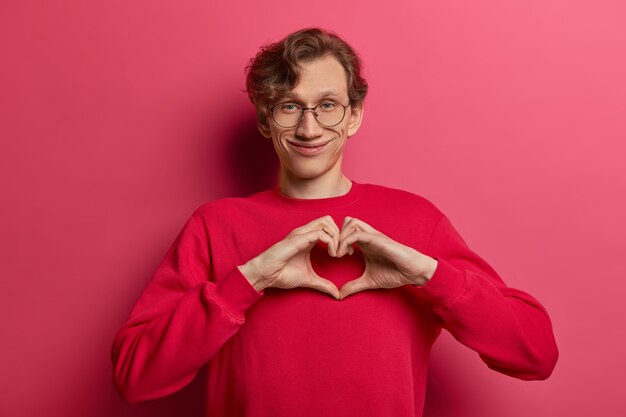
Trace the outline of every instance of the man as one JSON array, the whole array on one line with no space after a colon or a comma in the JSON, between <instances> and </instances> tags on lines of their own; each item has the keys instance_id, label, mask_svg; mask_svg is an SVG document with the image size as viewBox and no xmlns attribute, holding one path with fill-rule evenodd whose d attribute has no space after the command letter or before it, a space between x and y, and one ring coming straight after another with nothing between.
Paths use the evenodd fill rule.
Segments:
<instances>
[{"instance_id":1,"label":"man","mask_svg":"<svg viewBox=\"0 0 626 417\"><path fill-rule=\"evenodd\" d=\"M506 286L496 272L468 247L445 215L427 200L410 192L348 180L340 169L346 140L359 130L367 86L361 75L359 59L350 46L333 34L318 29L300 30L261 50L248 67L247 90L257 110L259 131L272 142L280 161L280 183L276 188L243 198L225 198L198 206L172 245L114 341L112 352L115 385L126 400L133 402L162 397L187 385L203 365L208 364L206 412L211 416L422 416L428 359L432 344L444 327L463 344L476 351L489 368L520 379L545 379L552 373L558 354L549 318L544 308L529 294Z\"/></svg>"}]
</instances>

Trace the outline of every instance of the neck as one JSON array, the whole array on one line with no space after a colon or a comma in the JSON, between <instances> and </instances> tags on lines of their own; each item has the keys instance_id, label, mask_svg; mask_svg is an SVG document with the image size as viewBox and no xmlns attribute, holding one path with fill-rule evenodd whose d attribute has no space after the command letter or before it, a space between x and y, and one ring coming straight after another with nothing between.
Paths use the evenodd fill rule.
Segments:
<instances>
[{"instance_id":1,"label":"neck","mask_svg":"<svg viewBox=\"0 0 626 417\"><path fill-rule=\"evenodd\" d=\"M292 198L309 199L315 199L335 197L347 194L352 185L351 181L340 172L336 175L326 177L324 176L316 178L302 178L296 177L281 170L280 183L280 189L283 194Z\"/></svg>"}]
</instances>

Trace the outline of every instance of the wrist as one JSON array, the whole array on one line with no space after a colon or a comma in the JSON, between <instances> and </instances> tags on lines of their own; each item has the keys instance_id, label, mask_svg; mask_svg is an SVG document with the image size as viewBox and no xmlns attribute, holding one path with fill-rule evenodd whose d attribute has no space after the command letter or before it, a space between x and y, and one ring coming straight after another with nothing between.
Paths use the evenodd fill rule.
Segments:
<instances>
[{"instance_id":1,"label":"wrist","mask_svg":"<svg viewBox=\"0 0 626 417\"><path fill-rule=\"evenodd\" d=\"M423 262L425 266L423 272L413 279L412 285L417 286L422 286L428 282L434 275L437 268L438 263L437 259L435 259L429 256L424 255L425 257Z\"/></svg>"},{"instance_id":2,"label":"wrist","mask_svg":"<svg viewBox=\"0 0 626 417\"><path fill-rule=\"evenodd\" d=\"M244 264L237 266L241 272L254 288L259 292L265 289L266 287L265 281L263 280L261 275L257 272L255 257Z\"/></svg>"},{"instance_id":3,"label":"wrist","mask_svg":"<svg viewBox=\"0 0 626 417\"><path fill-rule=\"evenodd\" d=\"M431 257L427 256L427 264L428 266L426 270L423 275L423 278L427 281L431 279L435 273L436 270L438 265L438 260Z\"/></svg>"}]
</instances>

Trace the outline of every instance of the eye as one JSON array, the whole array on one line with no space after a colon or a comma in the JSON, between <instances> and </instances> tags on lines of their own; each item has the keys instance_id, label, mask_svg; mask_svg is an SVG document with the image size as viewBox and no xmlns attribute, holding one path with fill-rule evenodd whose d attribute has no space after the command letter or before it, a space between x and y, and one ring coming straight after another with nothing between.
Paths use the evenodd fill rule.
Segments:
<instances>
[{"instance_id":1,"label":"eye","mask_svg":"<svg viewBox=\"0 0 626 417\"><path fill-rule=\"evenodd\" d=\"M279 110L284 113L295 113L299 111L301 109L296 104L290 103L284 103L279 105Z\"/></svg>"},{"instance_id":2,"label":"eye","mask_svg":"<svg viewBox=\"0 0 626 417\"><path fill-rule=\"evenodd\" d=\"M331 111L335 109L337 105L333 102L329 101L328 102L324 102L319 105L320 110L325 111Z\"/></svg>"}]
</instances>

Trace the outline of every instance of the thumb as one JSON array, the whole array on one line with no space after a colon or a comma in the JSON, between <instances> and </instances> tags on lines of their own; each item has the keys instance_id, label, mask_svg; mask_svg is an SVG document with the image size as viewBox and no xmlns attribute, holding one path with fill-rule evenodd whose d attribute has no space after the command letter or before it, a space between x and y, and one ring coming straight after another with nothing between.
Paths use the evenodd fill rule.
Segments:
<instances>
[{"instance_id":1,"label":"thumb","mask_svg":"<svg viewBox=\"0 0 626 417\"><path fill-rule=\"evenodd\" d=\"M341 287L340 291L339 300L341 300L348 296L361 291L366 290L373 288L370 283L366 280L364 276L360 277L348 282Z\"/></svg>"},{"instance_id":2,"label":"thumb","mask_svg":"<svg viewBox=\"0 0 626 417\"><path fill-rule=\"evenodd\" d=\"M334 298L339 300L339 289L335 285L335 284L328 280L323 278L316 274L314 274L311 278L301 285L303 287L311 288L330 295Z\"/></svg>"}]
</instances>

